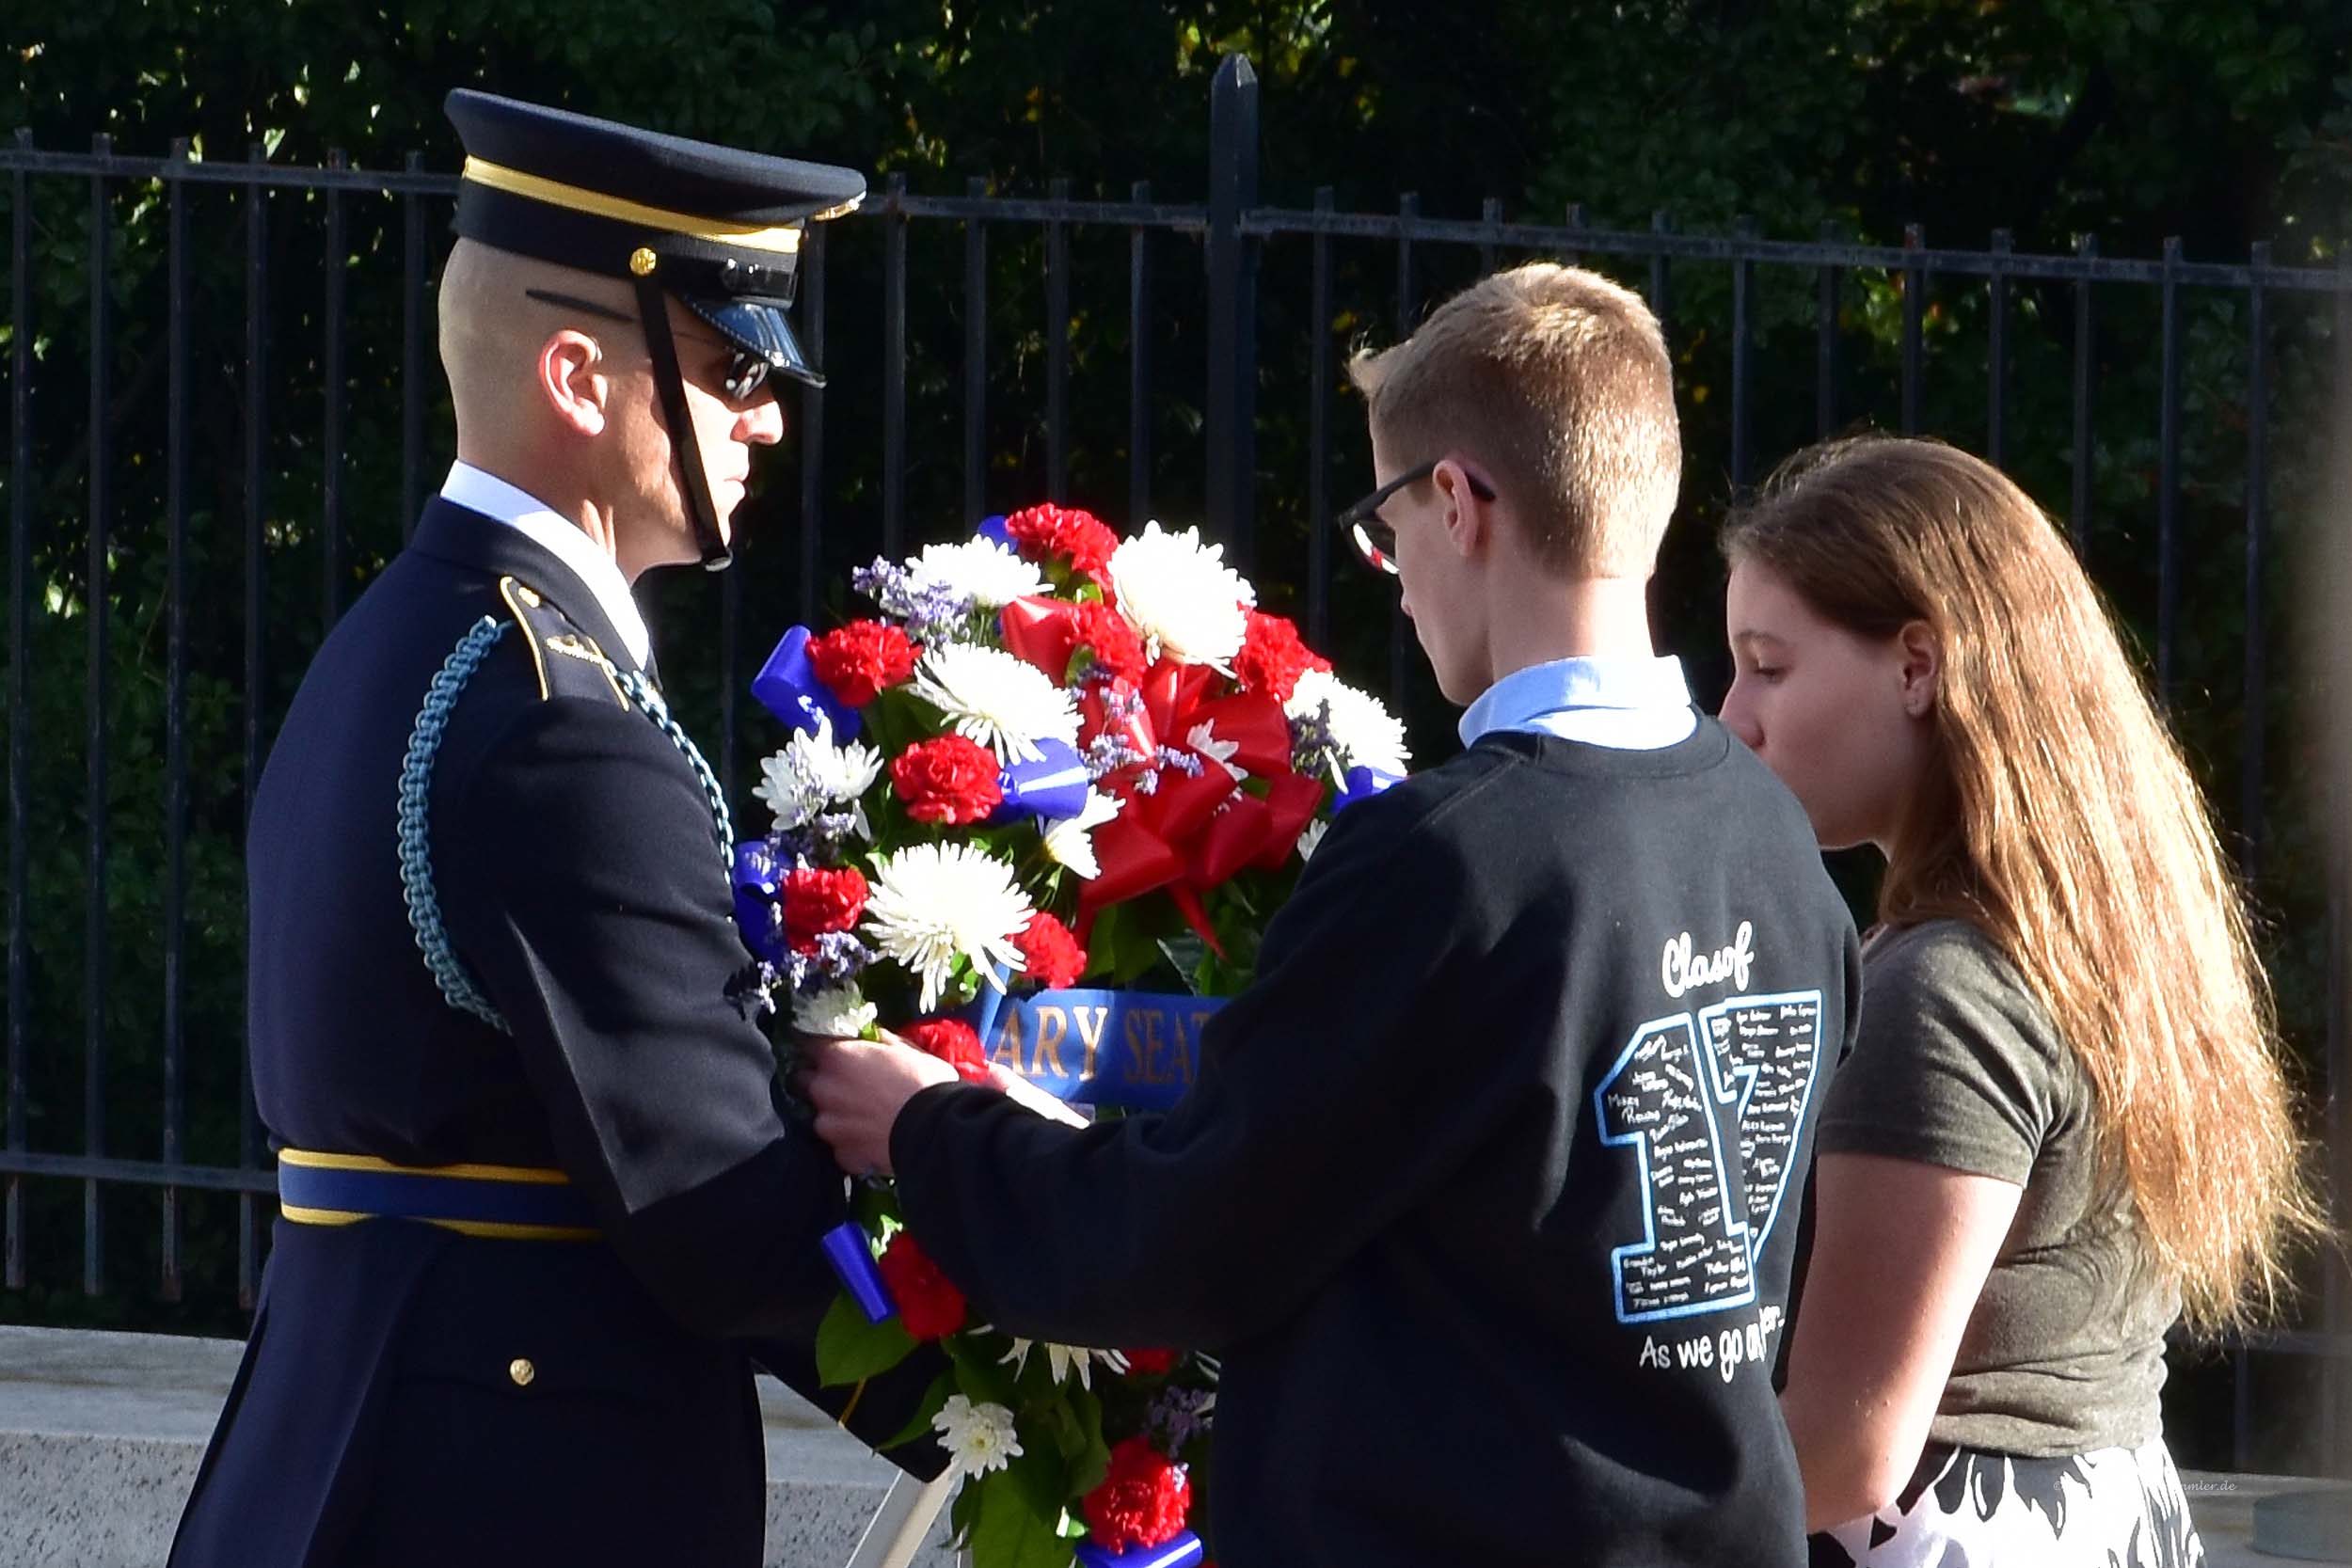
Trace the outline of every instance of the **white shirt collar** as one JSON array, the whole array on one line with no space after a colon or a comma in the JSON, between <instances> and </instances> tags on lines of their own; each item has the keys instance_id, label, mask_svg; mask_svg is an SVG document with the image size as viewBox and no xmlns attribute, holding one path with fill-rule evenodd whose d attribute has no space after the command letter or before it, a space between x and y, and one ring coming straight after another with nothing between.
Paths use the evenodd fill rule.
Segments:
<instances>
[{"instance_id":1,"label":"white shirt collar","mask_svg":"<svg viewBox=\"0 0 2352 1568\"><path fill-rule=\"evenodd\" d=\"M590 592L621 638L634 665L643 670L650 657L650 635L624 576L613 560L576 525L521 489L461 460L453 463L439 494L445 499L516 529L554 554Z\"/></svg>"}]
</instances>

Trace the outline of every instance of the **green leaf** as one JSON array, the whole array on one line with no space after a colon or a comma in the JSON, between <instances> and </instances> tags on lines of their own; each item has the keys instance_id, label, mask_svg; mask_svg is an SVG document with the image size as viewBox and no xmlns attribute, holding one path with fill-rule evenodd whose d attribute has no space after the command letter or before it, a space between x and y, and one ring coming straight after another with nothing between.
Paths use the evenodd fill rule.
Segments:
<instances>
[{"instance_id":1,"label":"green leaf","mask_svg":"<svg viewBox=\"0 0 2352 1568\"><path fill-rule=\"evenodd\" d=\"M1009 1369L988 1360L976 1347L959 1336L941 1341L953 1365L960 1390L974 1402L993 1402L1011 1409L1016 1403L1014 1382Z\"/></svg>"},{"instance_id":2,"label":"green leaf","mask_svg":"<svg viewBox=\"0 0 2352 1568\"><path fill-rule=\"evenodd\" d=\"M871 1323L846 1292L837 1295L818 1326L815 1348L820 1385L839 1387L881 1373L899 1365L916 1345L896 1314L881 1323Z\"/></svg>"},{"instance_id":3,"label":"green leaf","mask_svg":"<svg viewBox=\"0 0 2352 1568\"><path fill-rule=\"evenodd\" d=\"M901 1430L880 1446L886 1449L910 1442L930 1432L933 1418L944 1407L946 1402L954 1388L954 1378L951 1371L942 1370L927 1390L914 1414Z\"/></svg>"},{"instance_id":4,"label":"green leaf","mask_svg":"<svg viewBox=\"0 0 2352 1568\"><path fill-rule=\"evenodd\" d=\"M971 1532L971 1552L974 1562L991 1568L1070 1568L1073 1553L1057 1531L1061 1510L1057 1499L1046 1512L1032 1507L1018 1477L1010 1469L983 1478L977 1487L978 1497Z\"/></svg>"},{"instance_id":5,"label":"green leaf","mask_svg":"<svg viewBox=\"0 0 2352 1568\"><path fill-rule=\"evenodd\" d=\"M1109 1451L1103 1429L1103 1414L1100 1397L1083 1386L1069 1391L1069 1404L1073 1425L1081 1441L1075 1453L1064 1449L1068 1466L1065 1496L1073 1497L1082 1497L1101 1485L1107 1474Z\"/></svg>"},{"instance_id":6,"label":"green leaf","mask_svg":"<svg viewBox=\"0 0 2352 1568\"><path fill-rule=\"evenodd\" d=\"M1029 1441L1029 1433L1024 1433L1023 1453L1009 1461L1005 1473L1011 1478L1020 1500L1043 1529L1056 1532L1070 1494L1066 1491L1067 1469L1059 1454L1043 1441Z\"/></svg>"}]
</instances>

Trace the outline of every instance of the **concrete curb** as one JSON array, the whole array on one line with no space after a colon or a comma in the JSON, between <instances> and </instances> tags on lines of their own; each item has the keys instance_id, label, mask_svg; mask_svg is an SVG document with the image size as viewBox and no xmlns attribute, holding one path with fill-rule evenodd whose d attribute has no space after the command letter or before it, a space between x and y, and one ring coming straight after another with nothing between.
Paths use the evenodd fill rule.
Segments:
<instances>
[{"instance_id":1,"label":"concrete curb","mask_svg":"<svg viewBox=\"0 0 2352 1568\"><path fill-rule=\"evenodd\" d=\"M34 1568L152 1568L162 1562L242 1349L236 1341L0 1325L0 1563ZM759 1381L768 1451L767 1563L772 1568L842 1568L897 1471L789 1391L764 1377ZM950 1568L954 1557L936 1543L914 1560L921 1568Z\"/></svg>"}]
</instances>

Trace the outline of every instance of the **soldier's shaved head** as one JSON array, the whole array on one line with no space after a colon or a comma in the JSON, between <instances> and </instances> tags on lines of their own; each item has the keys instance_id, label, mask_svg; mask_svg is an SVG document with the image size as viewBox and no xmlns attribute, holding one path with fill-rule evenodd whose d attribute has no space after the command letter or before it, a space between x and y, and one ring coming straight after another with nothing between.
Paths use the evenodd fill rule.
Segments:
<instances>
[{"instance_id":1,"label":"soldier's shaved head","mask_svg":"<svg viewBox=\"0 0 2352 1568\"><path fill-rule=\"evenodd\" d=\"M442 277L438 304L438 346L453 395L461 448L502 452L529 436L527 422L544 413L544 402L535 392L539 351L552 333L570 326L598 337L613 325L577 309L532 299L528 291L558 293L633 318L637 309L631 288L620 281L460 239L453 249Z\"/></svg>"}]
</instances>

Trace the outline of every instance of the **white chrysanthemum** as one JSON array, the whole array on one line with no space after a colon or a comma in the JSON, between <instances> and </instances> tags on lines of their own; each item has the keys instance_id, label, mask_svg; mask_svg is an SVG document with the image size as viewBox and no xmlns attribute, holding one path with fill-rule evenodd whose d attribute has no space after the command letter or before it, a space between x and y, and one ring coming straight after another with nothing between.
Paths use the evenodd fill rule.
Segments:
<instances>
[{"instance_id":1,"label":"white chrysanthemum","mask_svg":"<svg viewBox=\"0 0 2352 1568\"><path fill-rule=\"evenodd\" d=\"M854 981L836 986L823 987L799 994L794 1001L793 1022L795 1027L809 1034L843 1038L857 1038L879 1019L876 1006L866 1000Z\"/></svg>"},{"instance_id":2,"label":"white chrysanthemum","mask_svg":"<svg viewBox=\"0 0 2352 1568\"><path fill-rule=\"evenodd\" d=\"M1092 840L1092 830L1116 818L1123 803L1119 797L1104 794L1089 786L1084 807L1077 816L1048 821L1041 835L1048 857L1089 881L1099 876L1100 869Z\"/></svg>"},{"instance_id":3,"label":"white chrysanthemum","mask_svg":"<svg viewBox=\"0 0 2352 1568\"><path fill-rule=\"evenodd\" d=\"M1041 1348L1046 1354L1053 1383L1057 1386L1065 1384L1074 1372L1083 1388L1090 1389L1092 1365L1099 1360L1114 1373L1124 1373L1128 1369L1126 1357L1121 1352L1043 1342L1041 1346L1026 1338L1012 1337L1010 1349L998 1362L1014 1366L1016 1378L1025 1368L1027 1355L1033 1348Z\"/></svg>"},{"instance_id":4,"label":"white chrysanthemum","mask_svg":"<svg viewBox=\"0 0 2352 1568\"><path fill-rule=\"evenodd\" d=\"M929 545L907 564L915 586L944 586L960 596L971 598L981 608L994 610L1018 598L1049 592L1041 569L992 539L982 537L958 543Z\"/></svg>"},{"instance_id":5,"label":"white chrysanthemum","mask_svg":"<svg viewBox=\"0 0 2352 1568\"><path fill-rule=\"evenodd\" d=\"M831 719L819 713L816 733L795 732L785 750L761 760L762 781L753 794L773 810L779 829L795 830L835 804L847 805L854 816L857 832L870 840L872 833L859 800L878 778L882 763L880 752L856 741L841 747L833 743Z\"/></svg>"},{"instance_id":6,"label":"white chrysanthemum","mask_svg":"<svg viewBox=\"0 0 2352 1568\"><path fill-rule=\"evenodd\" d=\"M1242 647L1248 627L1245 608L1255 605L1254 589L1222 562L1222 545L1204 545L1195 529L1165 533L1153 520L1136 536L1120 543L1109 561L1108 573L1120 612L1141 636L1149 657L1168 656L1179 662L1222 666Z\"/></svg>"},{"instance_id":7,"label":"white chrysanthemum","mask_svg":"<svg viewBox=\"0 0 2352 1568\"><path fill-rule=\"evenodd\" d=\"M994 751L1000 762L1042 759L1036 742L1049 737L1075 747L1080 721L1072 695L1034 666L1003 650L951 643L932 649L922 657L910 687L914 694L947 715L955 731Z\"/></svg>"},{"instance_id":8,"label":"white chrysanthemum","mask_svg":"<svg viewBox=\"0 0 2352 1568\"><path fill-rule=\"evenodd\" d=\"M1343 683L1327 672L1311 670L1301 674L1283 711L1294 720L1311 720L1327 708L1327 731L1340 754L1332 759L1338 775L1350 767L1361 766L1395 775L1406 773L1409 755L1403 725L1375 697Z\"/></svg>"},{"instance_id":9,"label":"white chrysanthemum","mask_svg":"<svg viewBox=\"0 0 2352 1568\"><path fill-rule=\"evenodd\" d=\"M1301 833L1296 845L1297 851L1302 862L1309 860L1319 846L1330 826L1329 820L1317 819L1311 822Z\"/></svg>"},{"instance_id":10,"label":"white chrysanthemum","mask_svg":"<svg viewBox=\"0 0 2352 1568\"><path fill-rule=\"evenodd\" d=\"M931 843L910 846L878 861L866 908L866 934L883 954L921 977L920 1010L931 1011L959 957L969 958L989 982L1001 990L995 968L1021 971L1025 962L1012 936L1026 927L1034 913L1029 899L1015 882L1011 867L970 845Z\"/></svg>"},{"instance_id":11,"label":"white chrysanthemum","mask_svg":"<svg viewBox=\"0 0 2352 1568\"><path fill-rule=\"evenodd\" d=\"M960 1475L977 1477L1003 1467L1023 1453L1011 1410L993 1402L973 1403L966 1396L957 1394L949 1396L932 1421Z\"/></svg>"}]
</instances>

